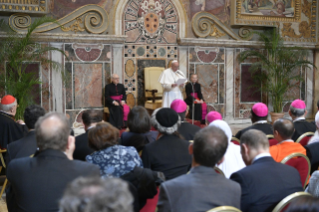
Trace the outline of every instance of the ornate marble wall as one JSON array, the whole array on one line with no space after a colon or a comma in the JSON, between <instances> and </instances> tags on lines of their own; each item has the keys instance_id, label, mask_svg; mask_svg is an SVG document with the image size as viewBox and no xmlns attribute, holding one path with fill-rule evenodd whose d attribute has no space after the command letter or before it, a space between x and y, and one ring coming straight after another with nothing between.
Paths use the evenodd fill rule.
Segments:
<instances>
[{"instance_id":1,"label":"ornate marble wall","mask_svg":"<svg viewBox=\"0 0 319 212\"><path fill-rule=\"evenodd\" d=\"M268 102L265 94L251 89L252 79L248 70L254 59L248 60L241 64L236 60L237 54L247 48L262 48L255 37L247 36L251 30L261 31L267 27L278 27L287 44L302 46L309 49L310 54L309 59L319 65L317 46L318 42L318 2L314 0L294 0L292 5L285 5L287 12L278 16L277 6L269 9L273 1L265 1L261 4L250 4L247 11L241 0L79 0L68 1L62 0L51 0L47 7L50 15L56 18L61 25L53 24L44 25L37 29L40 34L39 41L47 45L54 45L66 51L69 60L57 53L53 53L47 56L61 62L65 69L65 83L51 68L40 65L39 75L42 80L40 100L42 105L49 111L54 110L64 112L70 117L70 124L76 127L80 126L81 116L81 111L88 108L102 110L104 101L104 87L109 82L111 73L119 73L121 82L126 86L128 104L132 106L144 103L144 81L143 72L145 67L156 66L167 67L171 60L178 59L180 63L180 69L186 74L197 73L203 88L202 90L209 109L219 111L227 121L236 123L249 122L249 110L256 101ZM283 110L287 111L290 99L301 98L307 102L307 108L310 112L309 116L313 116L314 88L318 89L314 79L318 78L318 74L312 70L297 70L304 76L305 82L300 84L297 88L289 91L289 99ZM27 23L35 18L31 15L9 15L0 11L0 18L9 22L13 30L20 32L26 31ZM270 15L262 13L267 9Z\"/></svg>"}]
</instances>

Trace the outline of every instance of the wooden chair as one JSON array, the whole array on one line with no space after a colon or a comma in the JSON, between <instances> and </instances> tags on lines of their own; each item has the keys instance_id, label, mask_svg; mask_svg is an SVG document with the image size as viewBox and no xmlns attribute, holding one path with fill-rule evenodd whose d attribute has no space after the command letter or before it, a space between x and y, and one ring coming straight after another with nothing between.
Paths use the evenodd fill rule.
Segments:
<instances>
[{"instance_id":1,"label":"wooden chair","mask_svg":"<svg viewBox=\"0 0 319 212\"><path fill-rule=\"evenodd\" d=\"M6 165L4 160L3 153L7 152L7 150L0 149L0 158L1 162L0 171L1 173L2 168L6 168ZM8 181L6 177L5 180L5 181L2 187L0 194L0 199L2 196Z\"/></svg>"},{"instance_id":2,"label":"wooden chair","mask_svg":"<svg viewBox=\"0 0 319 212\"><path fill-rule=\"evenodd\" d=\"M161 67L149 67L144 69L144 74L145 96L146 100L145 104L145 108L150 110L154 110L158 108L162 107L162 102L163 90L162 86L159 82L158 80L165 68Z\"/></svg>"},{"instance_id":3,"label":"wooden chair","mask_svg":"<svg viewBox=\"0 0 319 212\"><path fill-rule=\"evenodd\" d=\"M237 138L233 136L231 139L231 143L232 142L237 145L240 145L240 140Z\"/></svg>"},{"instance_id":4,"label":"wooden chair","mask_svg":"<svg viewBox=\"0 0 319 212\"><path fill-rule=\"evenodd\" d=\"M242 211L234 207L230 206L218 206L220 207L216 207L212 209L211 209L208 211L206 212L240 212Z\"/></svg>"},{"instance_id":5,"label":"wooden chair","mask_svg":"<svg viewBox=\"0 0 319 212\"><path fill-rule=\"evenodd\" d=\"M266 135L268 139L269 143L269 146L272 146L278 144L278 142L275 138L274 140L274 136L270 134Z\"/></svg>"},{"instance_id":6,"label":"wooden chair","mask_svg":"<svg viewBox=\"0 0 319 212\"><path fill-rule=\"evenodd\" d=\"M305 133L300 136L299 137L296 141L296 143L300 143L302 146L306 146L311 138L314 134L313 132L307 132Z\"/></svg>"},{"instance_id":7,"label":"wooden chair","mask_svg":"<svg viewBox=\"0 0 319 212\"><path fill-rule=\"evenodd\" d=\"M292 193L294 194L289 195L279 202L273 210L272 212L282 212L286 210L291 202L297 198L301 196L310 196L312 195L306 192L295 192L297 193Z\"/></svg>"},{"instance_id":8,"label":"wooden chair","mask_svg":"<svg viewBox=\"0 0 319 212\"><path fill-rule=\"evenodd\" d=\"M224 176L225 178L225 175L222 170L215 166L214 168L215 172Z\"/></svg>"},{"instance_id":9,"label":"wooden chair","mask_svg":"<svg viewBox=\"0 0 319 212\"><path fill-rule=\"evenodd\" d=\"M281 162L281 163L286 164L293 167L297 169L300 175L302 184L305 189L305 187L307 182L310 174L310 162L307 156L304 155L300 153L292 153L284 158Z\"/></svg>"}]
</instances>

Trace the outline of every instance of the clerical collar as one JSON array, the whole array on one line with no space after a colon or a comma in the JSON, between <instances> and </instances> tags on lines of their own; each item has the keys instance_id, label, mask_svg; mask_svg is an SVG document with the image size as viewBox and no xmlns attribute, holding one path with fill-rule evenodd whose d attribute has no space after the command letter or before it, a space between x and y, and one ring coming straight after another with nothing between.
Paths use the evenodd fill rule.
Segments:
<instances>
[{"instance_id":1,"label":"clerical collar","mask_svg":"<svg viewBox=\"0 0 319 212\"><path fill-rule=\"evenodd\" d=\"M268 122L265 120L260 120L253 123L254 124L266 124Z\"/></svg>"},{"instance_id":2,"label":"clerical collar","mask_svg":"<svg viewBox=\"0 0 319 212\"><path fill-rule=\"evenodd\" d=\"M13 120L15 120L15 117L12 115L2 110L0 110L0 115L6 116L7 117Z\"/></svg>"},{"instance_id":3,"label":"clerical collar","mask_svg":"<svg viewBox=\"0 0 319 212\"><path fill-rule=\"evenodd\" d=\"M301 117L299 117L292 121L294 122L302 120L305 120L305 117L303 116Z\"/></svg>"}]
</instances>

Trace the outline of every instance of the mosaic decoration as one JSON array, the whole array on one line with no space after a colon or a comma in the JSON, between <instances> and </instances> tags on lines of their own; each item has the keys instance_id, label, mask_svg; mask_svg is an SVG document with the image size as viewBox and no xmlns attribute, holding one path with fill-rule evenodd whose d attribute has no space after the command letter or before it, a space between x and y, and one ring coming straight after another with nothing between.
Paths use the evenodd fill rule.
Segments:
<instances>
[{"instance_id":1,"label":"mosaic decoration","mask_svg":"<svg viewBox=\"0 0 319 212\"><path fill-rule=\"evenodd\" d=\"M132 93L128 93L130 94L127 94L127 99L126 100L128 106L129 104L130 108L133 108L135 105L135 97Z\"/></svg>"},{"instance_id":2,"label":"mosaic decoration","mask_svg":"<svg viewBox=\"0 0 319 212\"><path fill-rule=\"evenodd\" d=\"M255 102L260 102L261 100L261 91L259 91L253 86L257 86L254 83L254 81L250 71L249 70L251 66L251 64L241 64L241 73L240 94L240 102L250 103Z\"/></svg>"},{"instance_id":3,"label":"mosaic decoration","mask_svg":"<svg viewBox=\"0 0 319 212\"><path fill-rule=\"evenodd\" d=\"M250 118L251 114L251 109L240 109L239 112L239 118L242 118L246 119Z\"/></svg>"},{"instance_id":4,"label":"mosaic decoration","mask_svg":"<svg viewBox=\"0 0 319 212\"><path fill-rule=\"evenodd\" d=\"M48 11L48 1L46 0L0 0L0 13L7 12L11 12L9 13L16 12L22 12L28 14L46 14Z\"/></svg>"},{"instance_id":5,"label":"mosaic decoration","mask_svg":"<svg viewBox=\"0 0 319 212\"><path fill-rule=\"evenodd\" d=\"M219 48L212 48L200 47L196 47L195 50L197 56L200 61L206 63L213 63L215 60L219 51Z\"/></svg>"},{"instance_id":6,"label":"mosaic decoration","mask_svg":"<svg viewBox=\"0 0 319 212\"><path fill-rule=\"evenodd\" d=\"M126 64L125 65L125 72L128 77L132 77L134 75L135 71L135 65L133 60L127 60Z\"/></svg>"},{"instance_id":7,"label":"mosaic decoration","mask_svg":"<svg viewBox=\"0 0 319 212\"><path fill-rule=\"evenodd\" d=\"M124 81L124 85L127 92L134 92L136 90L135 85L135 81L137 80L133 79L125 79Z\"/></svg>"},{"instance_id":8,"label":"mosaic decoration","mask_svg":"<svg viewBox=\"0 0 319 212\"><path fill-rule=\"evenodd\" d=\"M171 44L176 43L177 36L178 30L178 18L176 10L174 6L170 0L130 0L125 10L124 17L124 29L125 33L128 37L126 41L129 43L135 43L158 44Z\"/></svg>"}]
</instances>

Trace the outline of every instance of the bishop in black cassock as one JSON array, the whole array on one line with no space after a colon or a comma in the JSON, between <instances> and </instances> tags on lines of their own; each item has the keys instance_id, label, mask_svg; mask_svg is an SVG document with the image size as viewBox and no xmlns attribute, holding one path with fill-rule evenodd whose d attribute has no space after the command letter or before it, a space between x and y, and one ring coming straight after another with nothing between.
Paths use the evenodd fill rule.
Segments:
<instances>
[{"instance_id":1,"label":"bishop in black cassock","mask_svg":"<svg viewBox=\"0 0 319 212\"><path fill-rule=\"evenodd\" d=\"M110 114L109 118L109 122L115 127L119 128L120 130L123 126L123 108L125 104L126 96L125 88L124 85L119 83L119 77L117 74L113 74L112 79L112 83L106 85L105 90L105 104L109 109Z\"/></svg>"},{"instance_id":2,"label":"bishop in black cassock","mask_svg":"<svg viewBox=\"0 0 319 212\"><path fill-rule=\"evenodd\" d=\"M197 81L197 76L196 74L192 74L191 77L191 82L188 83L185 87L186 97L185 101L189 107L190 115L192 117L193 117L192 112L193 112L192 105L194 100L195 102L194 107L194 120L196 120L200 121L205 120L206 112L201 110L204 103L206 107L206 105L204 102L203 96L201 90L201 86ZM204 113L204 115L203 116L203 111Z\"/></svg>"}]
</instances>

